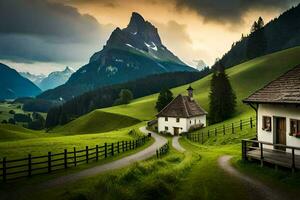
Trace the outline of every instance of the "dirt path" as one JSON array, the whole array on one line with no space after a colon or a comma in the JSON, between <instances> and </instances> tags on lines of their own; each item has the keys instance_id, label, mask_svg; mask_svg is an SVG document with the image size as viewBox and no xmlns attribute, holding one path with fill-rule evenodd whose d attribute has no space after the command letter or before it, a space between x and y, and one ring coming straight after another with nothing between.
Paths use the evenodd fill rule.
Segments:
<instances>
[{"instance_id":1,"label":"dirt path","mask_svg":"<svg viewBox=\"0 0 300 200\"><path fill-rule=\"evenodd\" d=\"M273 189L272 189L261 182L250 177L244 174L243 174L237 170L230 164L230 160L233 156L229 156L225 155L226 156L222 156L218 159L218 163L221 168L228 173L233 176L241 180L249 190L249 195L253 195L253 199L274 200L283 200L287 198L288 197L284 196L280 193Z\"/></svg>"},{"instance_id":2,"label":"dirt path","mask_svg":"<svg viewBox=\"0 0 300 200\"><path fill-rule=\"evenodd\" d=\"M186 151L179 143L179 136L174 136L172 140L172 146L177 150L180 152L185 152Z\"/></svg>"},{"instance_id":3,"label":"dirt path","mask_svg":"<svg viewBox=\"0 0 300 200\"><path fill-rule=\"evenodd\" d=\"M140 129L143 133L147 134L150 132L155 141L152 145L141 151L134 154L109 163L94 167L72 174L60 177L49 181L44 184L41 185L41 187L46 188L51 187L55 187L68 183L73 182L82 178L84 178L100 174L101 173L111 170L118 169L129 165L135 162L147 159L156 154L156 149L160 147L167 142L167 139L153 132L146 130L145 126L140 128Z\"/></svg>"}]
</instances>

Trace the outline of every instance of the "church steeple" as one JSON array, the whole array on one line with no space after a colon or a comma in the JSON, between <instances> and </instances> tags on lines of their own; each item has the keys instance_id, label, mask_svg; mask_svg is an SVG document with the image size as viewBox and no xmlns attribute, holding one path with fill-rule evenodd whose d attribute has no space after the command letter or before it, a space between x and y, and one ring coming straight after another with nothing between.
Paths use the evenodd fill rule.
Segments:
<instances>
[{"instance_id":1,"label":"church steeple","mask_svg":"<svg viewBox=\"0 0 300 200\"><path fill-rule=\"evenodd\" d=\"M193 90L194 90L191 86L190 84L188 88L187 87L188 95L192 100L193 96Z\"/></svg>"}]
</instances>

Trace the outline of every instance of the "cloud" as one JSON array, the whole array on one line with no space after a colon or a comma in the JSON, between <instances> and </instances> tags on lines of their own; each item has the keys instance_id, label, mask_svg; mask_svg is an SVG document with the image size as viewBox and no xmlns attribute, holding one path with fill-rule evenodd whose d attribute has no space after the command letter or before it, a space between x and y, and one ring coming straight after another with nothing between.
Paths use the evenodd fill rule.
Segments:
<instances>
[{"instance_id":1,"label":"cloud","mask_svg":"<svg viewBox=\"0 0 300 200\"><path fill-rule=\"evenodd\" d=\"M249 11L257 9L270 10L274 9L278 9L282 10L286 9L290 6L300 2L299 0L225 0L174 0L177 9L181 11L186 9L194 11L199 15L203 17L205 22L214 21L212 22L231 23L239 23L243 22L243 16Z\"/></svg>"},{"instance_id":2,"label":"cloud","mask_svg":"<svg viewBox=\"0 0 300 200\"><path fill-rule=\"evenodd\" d=\"M56 3L38 0L1 0L0 5L0 33L0 59L9 59L9 60L25 62L43 61L47 62L54 61L60 62L72 60L75 62L82 59L87 59L92 50L101 48L100 43L100 37L107 34L113 27L107 27L99 24L96 19L89 15L82 15L75 8Z\"/></svg>"},{"instance_id":3,"label":"cloud","mask_svg":"<svg viewBox=\"0 0 300 200\"><path fill-rule=\"evenodd\" d=\"M165 24L159 23L155 23L155 26L157 26L161 37L163 42L167 47L169 49L176 55L180 55L184 62L192 66L196 64L192 61L195 59L208 59L209 57L208 53L204 50L198 49L194 49L193 46L193 42L190 36L187 31L187 25L178 23L174 21L169 21L169 22Z\"/></svg>"}]
</instances>

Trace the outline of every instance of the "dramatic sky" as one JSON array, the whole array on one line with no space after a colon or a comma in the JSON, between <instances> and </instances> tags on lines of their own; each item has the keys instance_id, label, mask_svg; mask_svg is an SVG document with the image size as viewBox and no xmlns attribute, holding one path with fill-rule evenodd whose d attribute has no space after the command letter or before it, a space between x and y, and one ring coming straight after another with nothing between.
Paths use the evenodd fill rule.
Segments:
<instances>
[{"instance_id":1,"label":"dramatic sky","mask_svg":"<svg viewBox=\"0 0 300 200\"><path fill-rule=\"evenodd\" d=\"M0 0L0 61L20 71L27 71L37 74L42 73L46 74L54 70L61 70L67 65L76 69L88 62L89 57L95 52L101 50L113 29L117 27L125 28L133 11L139 12L144 18L154 24L158 29L164 44L185 62L190 65L195 65L195 60L203 60L211 66L216 58L220 57L229 49L233 42L239 40L242 34L248 34L252 23L261 15L267 23L271 19L278 16L283 11L300 2L300 0L173 0L44 0Z\"/></svg>"}]
</instances>

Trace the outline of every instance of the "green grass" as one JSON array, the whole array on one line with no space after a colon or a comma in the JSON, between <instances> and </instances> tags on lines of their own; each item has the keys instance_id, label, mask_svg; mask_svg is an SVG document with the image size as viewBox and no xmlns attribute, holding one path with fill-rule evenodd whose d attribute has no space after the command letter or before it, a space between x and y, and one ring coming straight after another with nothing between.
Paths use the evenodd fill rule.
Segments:
<instances>
[{"instance_id":1,"label":"green grass","mask_svg":"<svg viewBox=\"0 0 300 200\"><path fill-rule=\"evenodd\" d=\"M10 109L11 110L15 111L15 113L26 114L32 114L32 112L23 111L22 108L23 105L20 103L15 103L1 102L0 105L0 123L4 120L8 121L9 118L13 118L14 116L14 115L9 113ZM40 113L45 119L47 114L45 113ZM17 123L17 125L23 126L24 123Z\"/></svg>"},{"instance_id":2,"label":"green grass","mask_svg":"<svg viewBox=\"0 0 300 200\"><path fill-rule=\"evenodd\" d=\"M9 141L14 140L12 141L26 139L35 138L39 137L41 132L39 131L35 131L24 128L20 126L8 124L0 124L0 142Z\"/></svg>"},{"instance_id":3,"label":"green grass","mask_svg":"<svg viewBox=\"0 0 300 200\"><path fill-rule=\"evenodd\" d=\"M0 105L0 123L4 120L8 120L9 118L13 118L13 114L8 113L10 112L8 111L13 110L17 113L24 113L24 112L21 108L22 105L20 104L13 104L5 102L1 102Z\"/></svg>"},{"instance_id":4,"label":"green grass","mask_svg":"<svg viewBox=\"0 0 300 200\"><path fill-rule=\"evenodd\" d=\"M141 122L141 121L132 117L116 114L104 112L99 110L95 110L81 117L76 119L65 125L60 127L58 127L51 131L52 132L57 133L61 133L65 135L85 134L90 133L99 133L106 132L114 130L117 130L122 128L131 126Z\"/></svg>"},{"instance_id":5,"label":"green grass","mask_svg":"<svg viewBox=\"0 0 300 200\"><path fill-rule=\"evenodd\" d=\"M189 171L193 163L197 160L190 154L183 155L171 148L169 153L161 159L154 158L143 162L135 163L128 167L103 174L84 179L80 181L48 190L41 191L37 191L28 196L28 199L38 199L41 195L47 199L125 199L174 199L178 188L178 184Z\"/></svg>"},{"instance_id":6,"label":"green grass","mask_svg":"<svg viewBox=\"0 0 300 200\"><path fill-rule=\"evenodd\" d=\"M229 76L232 86L236 93L237 97L237 111L235 116L239 118L244 118L255 114L249 106L243 104L241 100L266 84L300 63L299 55L300 53L300 47L293 48L282 51L261 57L252 60L233 67L227 70L226 71ZM104 111L133 117L142 120L149 120L155 117L156 111L154 108L158 93L134 100L133 102L129 104L102 109ZM202 107L208 111L209 101L208 97L209 93L211 76L208 76L192 83L192 87L195 89L194 94L195 99L200 103ZM185 85L172 89L172 92L176 95L180 93L186 93L186 89L189 85Z\"/></svg>"},{"instance_id":7,"label":"green grass","mask_svg":"<svg viewBox=\"0 0 300 200\"><path fill-rule=\"evenodd\" d=\"M6 157L9 159L17 158L27 156L30 152L33 156L46 155L50 151L54 153L61 153L65 149L72 150L74 146L78 149L83 149L87 146L92 147L98 145L103 145L105 142L110 143L118 141L126 140L130 140L136 137L135 135L130 135L129 131L133 129L139 134L138 127L142 125L136 125L122 129L98 134L93 134L71 135L68 136L56 134L38 133L35 137L27 139L7 141L0 142L0 157Z\"/></svg>"}]
</instances>

